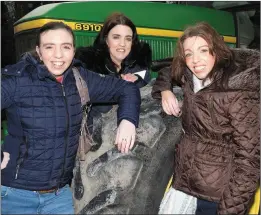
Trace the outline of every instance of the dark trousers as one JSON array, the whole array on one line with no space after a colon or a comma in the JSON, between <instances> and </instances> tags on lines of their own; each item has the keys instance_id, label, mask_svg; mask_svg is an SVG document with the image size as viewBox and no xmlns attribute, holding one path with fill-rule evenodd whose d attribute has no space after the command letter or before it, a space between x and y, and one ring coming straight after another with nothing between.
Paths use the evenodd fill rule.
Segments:
<instances>
[{"instance_id":1,"label":"dark trousers","mask_svg":"<svg viewBox=\"0 0 261 215\"><path fill-rule=\"evenodd\" d=\"M208 200L197 199L197 204L196 215L216 215L217 213L217 211L218 203L214 202L206 201Z\"/></svg>"}]
</instances>

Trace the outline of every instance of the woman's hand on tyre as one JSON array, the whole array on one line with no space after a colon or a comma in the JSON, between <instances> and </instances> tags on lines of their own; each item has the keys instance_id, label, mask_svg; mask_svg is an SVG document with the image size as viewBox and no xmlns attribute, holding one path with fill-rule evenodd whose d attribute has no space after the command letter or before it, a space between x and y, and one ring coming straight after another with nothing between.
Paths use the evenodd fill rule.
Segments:
<instances>
[{"instance_id":1,"label":"woman's hand on tyre","mask_svg":"<svg viewBox=\"0 0 261 215\"><path fill-rule=\"evenodd\" d=\"M165 112L169 115L173 115L177 117L179 117L181 114L181 109L180 109L178 101L176 97L170 90L166 90L161 92L162 100L162 105L164 112Z\"/></svg>"},{"instance_id":2,"label":"woman's hand on tyre","mask_svg":"<svg viewBox=\"0 0 261 215\"><path fill-rule=\"evenodd\" d=\"M134 144L135 140L136 133L136 129L134 124L127 120L123 119L120 123L118 127L117 132L115 143L117 146L119 151L120 151L123 153L128 153L132 148Z\"/></svg>"}]
</instances>

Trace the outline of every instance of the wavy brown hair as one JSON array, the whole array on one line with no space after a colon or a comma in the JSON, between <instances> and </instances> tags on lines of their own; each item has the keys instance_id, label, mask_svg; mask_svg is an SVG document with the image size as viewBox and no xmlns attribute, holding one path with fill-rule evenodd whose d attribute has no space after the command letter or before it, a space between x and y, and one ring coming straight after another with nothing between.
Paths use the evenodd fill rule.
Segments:
<instances>
[{"instance_id":1,"label":"wavy brown hair","mask_svg":"<svg viewBox=\"0 0 261 215\"><path fill-rule=\"evenodd\" d=\"M200 22L192 26L187 27L184 32L182 36L178 39L174 56L172 64L172 77L173 81L179 84L183 84L181 80L185 70L187 69L185 55L183 47L183 44L186 39L192 37L197 36L202 38L208 43L210 54L216 56L215 64L212 70L205 79L209 78L214 80L216 76L216 71L224 71L219 68L225 68L230 66L233 61L233 53L225 43L223 40L223 37L220 36L215 29L211 27L208 23L204 22Z\"/></svg>"}]
</instances>

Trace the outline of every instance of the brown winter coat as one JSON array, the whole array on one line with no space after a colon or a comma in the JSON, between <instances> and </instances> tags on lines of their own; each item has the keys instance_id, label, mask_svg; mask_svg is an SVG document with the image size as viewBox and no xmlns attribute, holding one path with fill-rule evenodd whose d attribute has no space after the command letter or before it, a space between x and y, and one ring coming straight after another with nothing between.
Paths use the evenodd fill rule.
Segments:
<instances>
[{"instance_id":1,"label":"brown winter coat","mask_svg":"<svg viewBox=\"0 0 261 215\"><path fill-rule=\"evenodd\" d=\"M196 93L193 92L192 74L189 70L185 72L183 77L184 83L182 87L184 92L184 99L182 111L182 118L184 133L181 143L177 145L175 156L174 178L173 187L186 193L196 197L219 203L218 214L246 214L251 204L251 201L257 188L260 175L260 133L259 128L260 124L260 112L259 108L260 98L260 56L259 52L251 50L244 50L234 49L236 59L242 59L243 63L237 65L236 69L240 72L230 78L228 84L229 89L224 90L219 87L220 83L220 79L218 79L207 87ZM160 74L153 87L152 96L158 99L161 91L171 89L170 78L170 72L164 70Z\"/></svg>"}]
</instances>

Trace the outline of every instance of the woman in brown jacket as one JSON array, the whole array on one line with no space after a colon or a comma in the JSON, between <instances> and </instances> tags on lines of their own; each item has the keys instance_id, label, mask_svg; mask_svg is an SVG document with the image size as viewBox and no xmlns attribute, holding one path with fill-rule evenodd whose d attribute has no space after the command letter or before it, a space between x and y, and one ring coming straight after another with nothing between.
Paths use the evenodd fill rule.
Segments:
<instances>
[{"instance_id":1,"label":"woman in brown jacket","mask_svg":"<svg viewBox=\"0 0 261 215\"><path fill-rule=\"evenodd\" d=\"M260 133L259 129L260 117L259 105L260 101L260 53L253 50L231 49L225 44L222 37L207 23L199 23L186 29L177 43L176 52L171 67L160 72L152 91L152 96L157 99L162 99L163 110L168 114L177 116L181 115L184 132L183 138L176 148L173 187L177 190L197 198L196 214L243 214L247 214L260 178ZM172 85L175 81L182 87L184 94L183 106L181 110L172 91Z\"/></svg>"}]
</instances>

